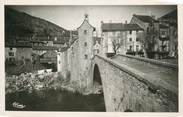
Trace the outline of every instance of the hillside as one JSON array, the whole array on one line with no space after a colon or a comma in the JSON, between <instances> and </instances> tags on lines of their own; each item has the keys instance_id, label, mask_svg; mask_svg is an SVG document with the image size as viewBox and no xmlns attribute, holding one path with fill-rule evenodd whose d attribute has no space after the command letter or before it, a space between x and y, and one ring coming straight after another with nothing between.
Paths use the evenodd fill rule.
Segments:
<instances>
[{"instance_id":1,"label":"hillside","mask_svg":"<svg viewBox=\"0 0 183 117\"><path fill-rule=\"evenodd\" d=\"M64 41L63 38L59 38L65 36L63 37L69 36L69 31L57 25L43 19L36 17L30 15L22 12L17 11L9 7L5 7L5 33L6 39L4 40L10 39L7 37L16 36L24 37L29 36L34 36L32 35L39 37L53 37L53 39L56 35L57 37L60 41Z\"/></svg>"}]
</instances>

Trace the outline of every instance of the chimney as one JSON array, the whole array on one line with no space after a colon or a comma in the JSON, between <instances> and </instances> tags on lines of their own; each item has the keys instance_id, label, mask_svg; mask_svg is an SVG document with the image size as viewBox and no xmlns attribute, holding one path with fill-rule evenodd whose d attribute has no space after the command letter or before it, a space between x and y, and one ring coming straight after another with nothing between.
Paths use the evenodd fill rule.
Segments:
<instances>
[{"instance_id":1,"label":"chimney","mask_svg":"<svg viewBox=\"0 0 183 117\"><path fill-rule=\"evenodd\" d=\"M127 24L127 20L125 20L125 24Z\"/></svg>"}]
</instances>

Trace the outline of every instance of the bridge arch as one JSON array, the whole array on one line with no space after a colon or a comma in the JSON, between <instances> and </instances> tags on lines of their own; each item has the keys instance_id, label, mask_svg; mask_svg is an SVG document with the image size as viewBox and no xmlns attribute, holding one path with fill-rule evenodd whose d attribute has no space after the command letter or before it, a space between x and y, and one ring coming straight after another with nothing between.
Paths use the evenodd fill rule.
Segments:
<instances>
[{"instance_id":1,"label":"bridge arch","mask_svg":"<svg viewBox=\"0 0 183 117\"><path fill-rule=\"evenodd\" d=\"M99 66L96 64L95 63L93 70L93 85L102 85L101 72L100 74Z\"/></svg>"}]
</instances>

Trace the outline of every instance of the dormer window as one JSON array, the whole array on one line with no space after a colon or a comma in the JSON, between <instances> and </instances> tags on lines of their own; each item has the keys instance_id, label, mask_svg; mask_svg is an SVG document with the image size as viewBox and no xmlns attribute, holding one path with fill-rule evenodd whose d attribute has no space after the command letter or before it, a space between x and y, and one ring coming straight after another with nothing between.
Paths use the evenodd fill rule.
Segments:
<instances>
[{"instance_id":1,"label":"dormer window","mask_svg":"<svg viewBox=\"0 0 183 117\"><path fill-rule=\"evenodd\" d=\"M87 46L87 42L85 42L84 44L85 48Z\"/></svg>"},{"instance_id":2,"label":"dormer window","mask_svg":"<svg viewBox=\"0 0 183 117\"><path fill-rule=\"evenodd\" d=\"M86 35L87 34L87 30L84 30L84 34Z\"/></svg>"}]
</instances>

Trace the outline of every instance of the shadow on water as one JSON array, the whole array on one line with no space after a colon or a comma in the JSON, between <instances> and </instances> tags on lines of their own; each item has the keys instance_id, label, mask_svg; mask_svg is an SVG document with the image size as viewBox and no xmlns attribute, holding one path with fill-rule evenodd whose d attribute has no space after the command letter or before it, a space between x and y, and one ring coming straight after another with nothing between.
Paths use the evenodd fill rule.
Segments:
<instances>
[{"instance_id":1,"label":"shadow on water","mask_svg":"<svg viewBox=\"0 0 183 117\"><path fill-rule=\"evenodd\" d=\"M95 95L97 94L83 95L78 93L74 93L57 89L58 90L52 89L47 89L49 90L35 91L31 92L33 93L29 93L26 91L19 92L8 94L6 96L6 110L25 111L102 111L100 112L106 111L105 108L104 98L102 94ZM22 109L20 109L13 107L13 102L17 102L20 104L26 105L26 107Z\"/></svg>"}]
</instances>

